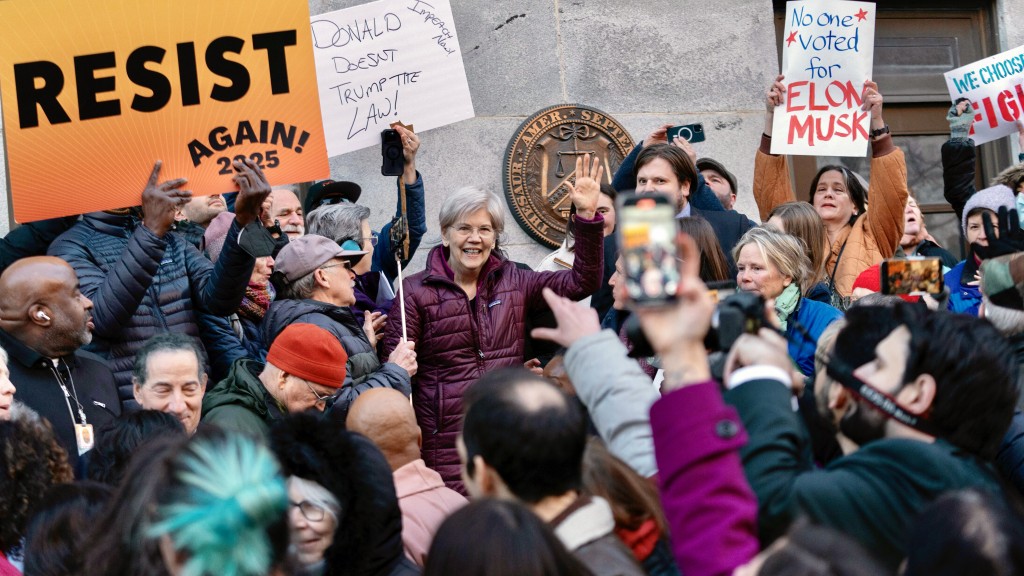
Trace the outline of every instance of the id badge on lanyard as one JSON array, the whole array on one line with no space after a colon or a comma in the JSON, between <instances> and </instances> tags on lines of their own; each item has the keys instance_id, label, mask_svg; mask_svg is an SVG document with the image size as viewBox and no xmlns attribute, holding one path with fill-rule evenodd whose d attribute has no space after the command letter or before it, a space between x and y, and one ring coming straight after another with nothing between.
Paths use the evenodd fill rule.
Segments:
<instances>
[{"instance_id":1,"label":"id badge on lanyard","mask_svg":"<svg viewBox=\"0 0 1024 576\"><path fill-rule=\"evenodd\" d=\"M74 423L78 454L80 456L92 449L95 444L95 438L92 424L84 424Z\"/></svg>"}]
</instances>

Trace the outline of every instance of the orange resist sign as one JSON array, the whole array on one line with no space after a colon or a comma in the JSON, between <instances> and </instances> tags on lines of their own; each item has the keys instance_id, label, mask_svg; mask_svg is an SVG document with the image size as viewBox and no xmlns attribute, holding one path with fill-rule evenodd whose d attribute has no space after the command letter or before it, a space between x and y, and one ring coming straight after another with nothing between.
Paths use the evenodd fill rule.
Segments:
<instances>
[{"instance_id":1,"label":"orange resist sign","mask_svg":"<svg viewBox=\"0 0 1024 576\"><path fill-rule=\"evenodd\" d=\"M145 3L132 0L1 0L0 13L4 31L0 36L0 80L6 149L15 219L22 222L137 205L155 161L163 159L162 180L185 177L194 195L207 195L233 191L231 161L246 156L260 164L272 185L321 179L329 176L306 0L153 0Z\"/></svg>"}]
</instances>

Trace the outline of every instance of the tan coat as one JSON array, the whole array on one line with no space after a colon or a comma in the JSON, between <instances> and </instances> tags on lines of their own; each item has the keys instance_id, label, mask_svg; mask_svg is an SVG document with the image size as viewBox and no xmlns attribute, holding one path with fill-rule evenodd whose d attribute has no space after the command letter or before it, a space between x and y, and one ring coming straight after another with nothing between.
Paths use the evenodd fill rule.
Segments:
<instances>
[{"instance_id":1,"label":"tan coat","mask_svg":"<svg viewBox=\"0 0 1024 576\"><path fill-rule=\"evenodd\" d=\"M905 160L902 150L894 146L888 134L872 143L871 177L868 191L869 209L850 226L845 227L831 247L825 271L831 275L844 242L846 246L835 272L834 285L841 296L848 296L858 275L869 267L893 256L903 234L904 218L903 213L909 193ZM769 215L778 205L796 200L786 156L770 155L770 138L763 136L761 146L756 155L753 188L755 198L762 221L766 221Z\"/></svg>"}]
</instances>

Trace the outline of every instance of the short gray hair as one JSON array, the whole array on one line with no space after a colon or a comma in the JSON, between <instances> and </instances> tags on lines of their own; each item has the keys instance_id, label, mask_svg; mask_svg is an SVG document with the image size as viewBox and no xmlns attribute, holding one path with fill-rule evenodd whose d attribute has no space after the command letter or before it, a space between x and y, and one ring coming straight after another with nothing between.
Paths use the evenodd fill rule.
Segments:
<instances>
[{"instance_id":1,"label":"short gray hair","mask_svg":"<svg viewBox=\"0 0 1024 576\"><path fill-rule=\"evenodd\" d=\"M288 488L293 489L298 493L301 500L309 502L324 509L333 515L336 520L340 519L341 513L341 505L336 496L325 487L314 481L306 479L294 475L288 477L287 482Z\"/></svg>"},{"instance_id":2,"label":"short gray hair","mask_svg":"<svg viewBox=\"0 0 1024 576\"><path fill-rule=\"evenodd\" d=\"M283 297L287 299L292 299L299 300L312 298L311 297L316 287L315 273L318 268L308 274L285 286L283 292Z\"/></svg>"},{"instance_id":3,"label":"short gray hair","mask_svg":"<svg viewBox=\"0 0 1024 576\"><path fill-rule=\"evenodd\" d=\"M355 240L361 247L363 243L361 225L362 221L369 219L371 212L368 207L350 203L341 203L332 205L322 206L314 210L307 215L306 226L306 233L324 236L331 239L340 244L347 240Z\"/></svg>"},{"instance_id":4,"label":"short gray hair","mask_svg":"<svg viewBox=\"0 0 1024 576\"><path fill-rule=\"evenodd\" d=\"M469 215L482 209L486 210L491 220L495 233L495 246L496 250L503 240L504 222L504 211L501 201L496 195L477 187L467 186L458 190L446 198L439 212L439 224L442 235L449 228L463 221Z\"/></svg>"},{"instance_id":5,"label":"short gray hair","mask_svg":"<svg viewBox=\"0 0 1024 576\"><path fill-rule=\"evenodd\" d=\"M8 355L5 350L1 347L0 348L0 363L7 365L9 361L9 359Z\"/></svg>"}]
</instances>

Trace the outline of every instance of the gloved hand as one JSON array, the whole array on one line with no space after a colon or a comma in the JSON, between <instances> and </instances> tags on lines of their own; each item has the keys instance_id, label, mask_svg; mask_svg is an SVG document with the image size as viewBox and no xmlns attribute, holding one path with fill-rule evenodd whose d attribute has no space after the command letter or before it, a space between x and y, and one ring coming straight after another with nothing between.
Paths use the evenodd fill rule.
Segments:
<instances>
[{"instance_id":1,"label":"gloved hand","mask_svg":"<svg viewBox=\"0 0 1024 576\"><path fill-rule=\"evenodd\" d=\"M989 246L973 244L972 248L979 257L984 260L1000 256L1024 251L1024 230L1021 229L1018 215L1016 210L1009 210L1004 206L1000 206L998 213L998 230L994 230L992 224L988 218L982 219Z\"/></svg>"},{"instance_id":2,"label":"gloved hand","mask_svg":"<svg viewBox=\"0 0 1024 576\"><path fill-rule=\"evenodd\" d=\"M975 115L970 102L963 102L966 106L955 104L951 106L946 118L950 126L951 139L968 139L970 136L970 129L974 122ZM963 109L962 113L958 113L958 108Z\"/></svg>"}]
</instances>

